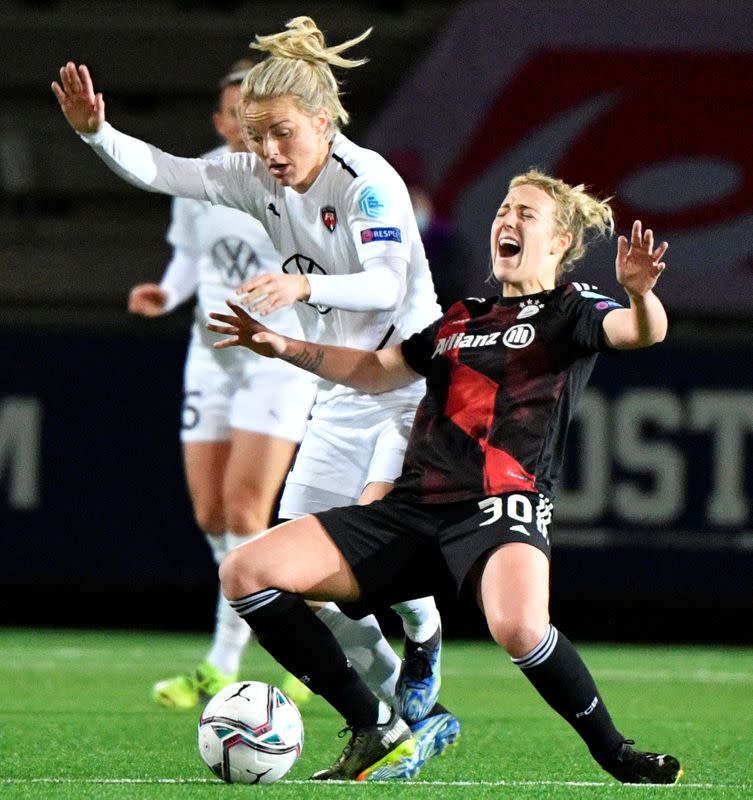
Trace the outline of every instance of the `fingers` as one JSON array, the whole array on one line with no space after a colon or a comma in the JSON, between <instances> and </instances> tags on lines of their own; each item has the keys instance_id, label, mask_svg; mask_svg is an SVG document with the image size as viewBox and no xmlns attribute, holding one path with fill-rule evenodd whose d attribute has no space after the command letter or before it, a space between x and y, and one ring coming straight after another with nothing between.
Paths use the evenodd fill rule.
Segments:
<instances>
[{"instance_id":1,"label":"fingers","mask_svg":"<svg viewBox=\"0 0 753 800\"><path fill-rule=\"evenodd\" d=\"M655 261L660 261L663 257L669 246L667 242L663 241L659 246L653 253Z\"/></svg>"},{"instance_id":2,"label":"fingers","mask_svg":"<svg viewBox=\"0 0 753 800\"><path fill-rule=\"evenodd\" d=\"M652 229L648 228L643 233L642 228L642 224L640 220L635 220L632 227L630 243L630 247L637 247L646 250L648 254L653 255L655 262L660 261L669 246L665 240L654 251L654 235ZM625 237L619 237L618 242L618 252L622 253L621 246L621 240Z\"/></svg>"},{"instance_id":3,"label":"fingers","mask_svg":"<svg viewBox=\"0 0 753 800\"><path fill-rule=\"evenodd\" d=\"M85 64L81 64L78 69L79 84L80 84L83 91L90 95L94 95L93 82L88 68Z\"/></svg>"},{"instance_id":4,"label":"fingers","mask_svg":"<svg viewBox=\"0 0 753 800\"><path fill-rule=\"evenodd\" d=\"M240 342L238 336L232 336L234 337L223 339L213 343L212 347L218 350L240 345Z\"/></svg>"},{"instance_id":5,"label":"fingers","mask_svg":"<svg viewBox=\"0 0 753 800\"><path fill-rule=\"evenodd\" d=\"M267 274L263 274L241 284L236 290L236 294L241 296L250 293L259 288L269 281L269 277Z\"/></svg>"},{"instance_id":6,"label":"fingers","mask_svg":"<svg viewBox=\"0 0 753 800\"><path fill-rule=\"evenodd\" d=\"M227 299L226 304L235 314L237 318L244 319L248 319L249 315L246 309L238 302L236 302L231 299ZM235 320L237 323L238 319Z\"/></svg>"},{"instance_id":7,"label":"fingers","mask_svg":"<svg viewBox=\"0 0 753 800\"><path fill-rule=\"evenodd\" d=\"M74 62L70 61L59 69L60 81L52 81L51 88L59 103L63 104L65 100L73 96L82 96L92 103L96 101L91 76L86 65L75 66Z\"/></svg>"},{"instance_id":8,"label":"fingers","mask_svg":"<svg viewBox=\"0 0 753 800\"><path fill-rule=\"evenodd\" d=\"M237 324L238 320L237 317L218 312L209 312L209 317L215 320L231 325Z\"/></svg>"},{"instance_id":9,"label":"fingers","mask_svg":"<svg viewBox=\"0 0 753 800\"><path fill-rule=\"evenodd\" d=\"M625 258L627 254L628 250L628 244L627 239L624 235L620 235L617 242L618 250L617 256L620 261Z\"/></svg>"},{"instance_id":10,"label":"fingers","mask_svg":"<svg viewBox=\"0 0 753 800\"><path fill-rule=\"evenodd\" d=\"M61 82L66 93L79 93L81 90L81 83L77 68L73 62L69 61L60 69Z\"/></svg>"},{"instance_id":11,"label":"fingers","mask_svg":"<svg viewBox=\"0 0 753 800\"><path fill-rule=\"evenodd\" d=\"M246 308L241 304L230 299L226 299L226 304L232 311L233 315L226 314L221 312L209 312L210 318L236 326L240 328L248 329L252 324L257 326L261 324L251 316Z\"/></svg>"},{"instance_id":12,"label":"fingers","mask_svg":"<svg viewBox=\"0 0 753 800\"><path fill-rule=\"evenodd\" d=\"M232 325L220 325L213 323L207 323L207 329L213 332L229 336L233 336L237 337L239 334L239 329Z\"/></svg>"},{"instance_id":13,"label":"fingers","mask_svg":"<svg viewBox=\"0 0 753 800\"><path fill-rule=\"evenodd\" d=\"M244 297L244 304L250 308L254 308L258 306L262 303L268 300L269 296L267 292L260 289L257 289L245 296Z\"/></svg>"},{"instance_id":14,"label":"fingers","mask_svg":"<svg viewBox=\"0 0 753 800\"><path fill-rule=\"evenodd\" d=\"M653 245L654 241L653 236L653 231L650 229L646 229L643 238L643 246L650 255L653 251Z\"/></svg>"}]
</instances>

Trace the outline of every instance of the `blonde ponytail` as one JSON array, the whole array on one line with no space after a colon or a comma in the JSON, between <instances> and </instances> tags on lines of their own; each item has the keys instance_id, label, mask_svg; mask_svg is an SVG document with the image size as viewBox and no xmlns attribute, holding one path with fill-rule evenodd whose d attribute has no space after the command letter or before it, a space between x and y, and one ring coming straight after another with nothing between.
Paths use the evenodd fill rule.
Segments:
<instances>
[{"instance_id":1,"label":"blonde ponytail","mask_svg":"<svg viewBox=\"0 0 753 800\"><path fill-rule=\"evenodd\" d=\"M369 36L371 32L370 28L357 37L337 45L328 47L323 34L309 16L299 16L287 22L285 32L256 37L249 47L266 54L265 58L248 73L241 87L242 102L259 101L288 95L295 98L303 112L312 115L323 109L327 111L330 121L327 136L331 139L340 127L348 124L349 117L340 100L340 87L331 67L350 69L366 63L368 59L349 59L340 55Z\"/></svg>"}]
</instances>

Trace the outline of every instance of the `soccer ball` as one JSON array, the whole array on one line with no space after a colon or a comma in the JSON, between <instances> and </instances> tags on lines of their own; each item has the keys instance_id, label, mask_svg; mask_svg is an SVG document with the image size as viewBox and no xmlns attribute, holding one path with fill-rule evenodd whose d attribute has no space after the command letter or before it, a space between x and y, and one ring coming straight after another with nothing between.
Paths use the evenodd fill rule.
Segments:
<instances>
[{"instance_id":1,"label":"soccer ball","mask_svg":"<svg viewBox=\"0 0 753 800\"><path fill-rule=\"evenodd\" d=\"M291 700L277 687L258 681L241 681L226 686L209 701L201 715L198 725L198 743L201 756L212 772L227 783L272 783L283 777L293 766L301 754L304 736L303 726L299 710Z\"/></svg>"}]
</instances>

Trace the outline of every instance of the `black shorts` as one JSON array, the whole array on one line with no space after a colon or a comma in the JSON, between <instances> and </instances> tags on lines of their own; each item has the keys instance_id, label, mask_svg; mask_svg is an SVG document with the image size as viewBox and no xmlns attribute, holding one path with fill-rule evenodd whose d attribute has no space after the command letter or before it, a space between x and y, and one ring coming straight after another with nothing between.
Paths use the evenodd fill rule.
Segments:
<instances>
[{"instance_id":1,"label":"black shorts","mask_svg":"<svg viewBox=\"0 0 753 800\"><path fill-rule=\"evenodd\" d=\"M315 514L351 566L361 588L362 598L358 605L366 609L439 593L454 586L459 593L475 563L491 550L509 542L523 542L538 548L550 559L550 542L552 502L542 494L517 492L473 501L445 504L421 504L389 494L383 499L364 506L350 506L337 508Z\"/></svg>"}]
</instances>

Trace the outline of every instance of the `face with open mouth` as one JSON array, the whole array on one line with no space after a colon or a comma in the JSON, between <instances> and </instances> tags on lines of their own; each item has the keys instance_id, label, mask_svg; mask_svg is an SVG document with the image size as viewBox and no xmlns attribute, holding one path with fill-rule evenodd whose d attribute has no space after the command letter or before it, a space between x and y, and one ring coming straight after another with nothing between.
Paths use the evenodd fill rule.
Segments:
<instances>
[{"instance_id":1,"label":"face with open mouth","mask_svg":"<svg viewBox=\"0 0 753 800\"><path fill-rule=\"evenodd\" d=\"M570 233L556 233L555 222L556 204L554 199L544 190L536 186L524 184L512 188L500 207L491 227L491 249L493 272L498 281L503 284L503 295L520 295L531 294L554 288L557 265L571 242Z\"/></svg>"},{"instance_id":2,"label":"face with open mouth","mask_svg":"<svg viewBox=\"0 0 753 800\"><path fill-rule=\"evenodd\" d=\"M313 115L304 113L292 95L262 100L249 100L241 104L240 111L244 139L249 149L258 155L272 176L283 186L288 186L301 193L306 191L314 182L326 163L329 152L329 142L326 136L328 121L327 113L323 110Z\"/></svg>"}]
</instances>

